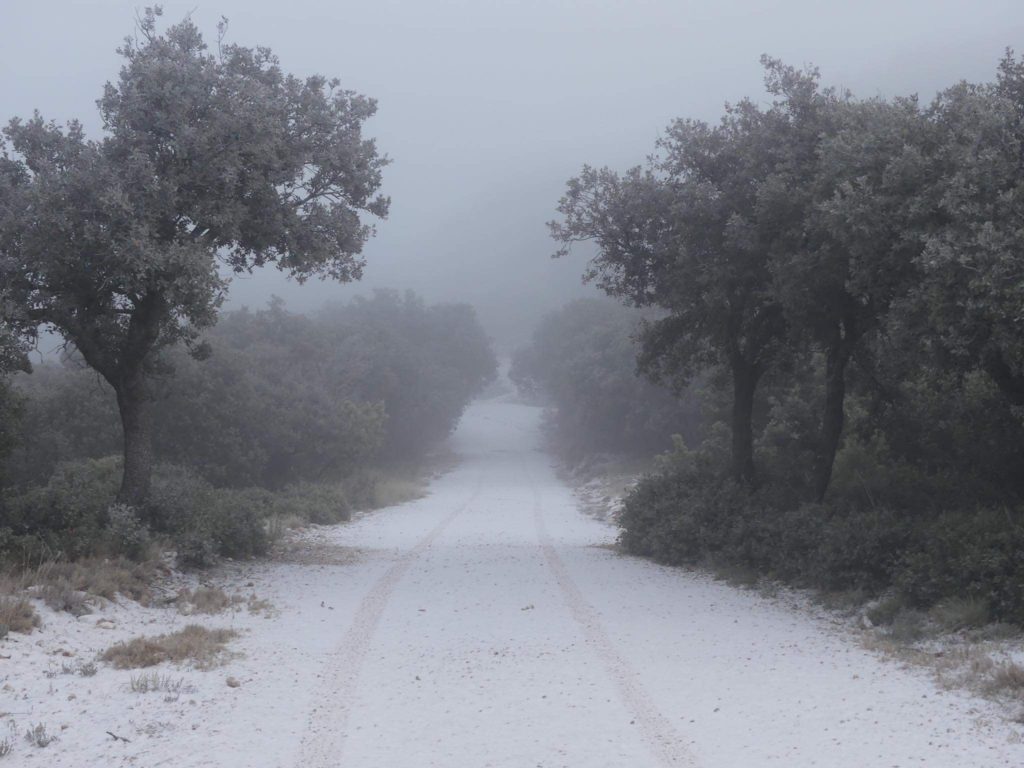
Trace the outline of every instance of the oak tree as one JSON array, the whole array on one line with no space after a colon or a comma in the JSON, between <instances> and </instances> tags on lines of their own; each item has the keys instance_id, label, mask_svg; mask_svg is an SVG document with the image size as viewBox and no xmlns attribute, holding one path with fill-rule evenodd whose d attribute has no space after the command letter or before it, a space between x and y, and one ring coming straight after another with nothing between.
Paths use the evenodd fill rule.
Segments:
<instances>
[{"instance_id":1,"label":"oak tree","mask_svg":"<svg viewBox=\"0 0 1024 768\"><path fill-rule=\"evenodd\" d=\"M151 472L151 380L161 367L160 351L182 342L199 350L198 333L213 322L228 286L227 276L271 264L301 281L313 275L347 281L361 277L361 248L373 232L363 215L386 217L389 201L378 194L385 159L361 130L376 108L373 100L341 88L336 79L287 75L270 49L225 44L225 25L212 52L190 19L159 32L157 7L143 13L136 33L118 50L124 61L117 81L107 84L98 102L104 133L91 140L77 121L63 128L38 116L11 120L3 132L7 144L0 147L0 277L3 291L21 322L55 330L114 388L123 425L125 464L120 500L140 505L147 496Z\"/></svg>"}]
</instances>

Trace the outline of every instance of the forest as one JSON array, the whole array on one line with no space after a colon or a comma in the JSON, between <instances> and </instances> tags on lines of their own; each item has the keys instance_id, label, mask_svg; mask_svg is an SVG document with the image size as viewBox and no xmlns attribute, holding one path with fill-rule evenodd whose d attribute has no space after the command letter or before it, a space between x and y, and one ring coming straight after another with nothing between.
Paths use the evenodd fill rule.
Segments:
<instances>
[{"instance_id":1,"label":"forest","mask_svg":"<svg viewBox=\"0 0 1024 768\"><path fill-rule=\"evenodd\" d=\"M555 409L556 444L634 452L662 448L673 430L680 436L624 501L621 542L626 551L672 564L701 564L867 598L885 597L878 619L954 601L974 623L1024 620L1024 146L1024 62L1008 51L991 82L953 84L926 103L915 97L861 99L843 90L821 87L819 73L763 57L766 95L728 105L718 124L678 118L663 134L649 163L623 172L588 166L569 182L551 230L563 258L579 242L596 248L584 277L625 306L580 303L548 316L532 343L518 352L512 374L526 393L539 386Z\"/></svg>"},{"instance_id":2,"label":"forest","mask_svg":"<svg viewBox=\"0 0 1024 768\"><path fill-rule=\"evenodd\" d=\"M168 372L153 381L154 463L152 486L146 503L138 507L115 503L123 472L122 435L115 395L74 353L11 377L2 395L7 414L6 455L2 463L4 524L0 532L5 557L18 564L36 564L52 560L124 555L136 559L152 556L151 546L163 538L183 566L209 566L220 556L243 557L265 553L277 526L307 522L330 523L349 519L353 511L394 503L417 493L417 476L431 455L455 427L465 407L495 376L496 360L470 306L426 304L415 295L380 292L372 297L327 307L310 316L288 312L279 301L257 311L245 309L223 314L206 336L209 359L197 360L184 350L169 351L161 361Z\"/></svg>"}]
</instances>

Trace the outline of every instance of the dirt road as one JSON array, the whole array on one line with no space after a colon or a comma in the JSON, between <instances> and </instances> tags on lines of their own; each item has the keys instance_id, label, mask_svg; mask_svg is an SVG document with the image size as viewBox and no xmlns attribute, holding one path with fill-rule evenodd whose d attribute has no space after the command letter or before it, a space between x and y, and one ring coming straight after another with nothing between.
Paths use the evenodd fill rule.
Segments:
<instances>
[{"instance_id":1,"label":"dirt road","mask_svg":"<svg viewBox=\"0 0 1024 768\"><path fill-rule=\"evenodd\" d=\"M924 677L874 657L817 620L759 596L692 574L617 555L607 548L615 531L578 513L571 491L556 478L548 457L538 450L538 412L523 406L490 403L473 406L455 439L463 464L436 484L428 499L365 519L352 532L352 542L394 559L357 606L351 626L339 639L318 694L299 764L315 766L714 766L968 766L1021 765L1024 747L979 704L957 694L941 693Z\"/></svg>"},{"instance_id":2,"label":"dirt road","mask_svg":"<svg viewBox=\"0 0 1024 768\"><path fill-rule=\"evenodd\" d=\"M859 647L846 629L780 599L738 589L685 570L669 569L612 552L615 529L582 514L539 446L539 411L525 406L487 401L471 407L453 441L460 465L434 482L426 499L364 515L349 525L311 529L302 535L306 556L230 566L213 579L229 591L254 592L277 606L272 614L189 617L124 601L82 618L48 612L42 633L10 642L0 663L0 703L18 744L2 765L265 768L643 768L876 767L981 768L1024 765L1021 726L1004 721L995 706L957 692L939 691L925 672L900 667ZM118 639L172 630L193 621L241 630L232 647L241 655L212 672L165 667L157 672L182 681L181 695L132 692L130 672L103 667L92 678L59 673L65 661L91 658ZM44 750L26 747L19 735L38 722L61 738Z\"/></svg>"}]
</instances>

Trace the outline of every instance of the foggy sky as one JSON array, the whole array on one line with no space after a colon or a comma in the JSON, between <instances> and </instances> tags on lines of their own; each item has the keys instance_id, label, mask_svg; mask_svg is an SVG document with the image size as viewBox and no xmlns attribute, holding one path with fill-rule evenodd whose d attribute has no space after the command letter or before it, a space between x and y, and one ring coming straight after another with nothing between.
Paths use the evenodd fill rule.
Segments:
<instances>
[{"instance_id":1,"label":"foggy sky","mask_svg":"<svg viewBox=\"0 0 1024 768\"><path fill-rule=\"evenodd\" d=\"M221 14L230 18L229 41L273 48L287 73L339 76L343 86L379 99L379 112L366 131L395 162L385 170L384 192L392 197L391 215L365 250L368 266L364 280L354 288L316 282L300 287L272 270L233 282L229 306L258 305L278 293L297 311L380 286L417 289L429 300L464 300L476 304L491 333L502 346L524 337L537 316L577 294L586 254L555 262L546 228L567 180L585 163L623 168L642 162L669 121L680 116L716 120L723 101L762 95L759 56L765 52L794 64L817 63L827 84L849 87L861 96L919 93L925 98L958 79L988 80L1006 46L1024 47L1023 0L847 2L703 0L592 1L520 0L513 2L398 0L357 2L242 0L167 0L163 23L174 23L190 12L211 43ZM135 12L146 0L0 1L0 121L39 110L49 119L81 118L90 136L98 136L97 98L105 81L115 79L120 60L114 49L133 28Z\"/></svg>"}]
</instances>

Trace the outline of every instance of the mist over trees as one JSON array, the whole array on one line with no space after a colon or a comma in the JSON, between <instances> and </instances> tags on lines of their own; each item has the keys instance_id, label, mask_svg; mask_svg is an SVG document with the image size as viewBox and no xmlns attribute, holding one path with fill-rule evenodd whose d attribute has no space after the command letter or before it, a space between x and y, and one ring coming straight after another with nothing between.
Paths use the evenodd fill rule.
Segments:
<instances>
[{"instance_id":1,"label":"mist over trees","mask_svg":"<svg viewBox=\"0 0 1024 768\"><path fill-rule=\"evenodd\" d=\"M152 462L151 376L158 370L161 351L179 344L195 345L202 330L212 325L228 285L221 269L241 273L271 264L299 279L320 275L343 281L359 278L363 266L359 254L372 229L360 216L386 216L389 200L377 195L385 159L379 156L373 141L362 136L362 125L376 111L374 101L340 88L340 82L317 76L301 79L284 73L270 50L227 44L223 24L215 53L210 52L197 27L188 19L159 33L159 8L144 11L134 35L118 50L124 61L117 81L106 85L98 102L105 132L101 139L88 140L77 121L63 128L37 114L28 120L12 119L4 129L0 155L0 252L4 293L22 330L32 335L41 325L56 331L110 384L116 394L124 435L124 475L118 499L134 506L146 501Z\"/></svg>"},{"instance_id":2,"label":"mist over trees","mask_svg":"<svg viewBox=\"0 0 1024 768\"><path fill-rule=\"evenodd\" d=\"M634 336L640 330L643 314L602 299L581 299L541 319L530 344L519 349L513 357L509 377L521 393L552 407L553 442L558 452L573 461L595 453L642 455L670 449L672 434L681 434L690 445L698 445L702 428L699 400L692 394L674 393L637 375Z\"/></svg>"},{"instance_id":3,"label":"mist over trees","mask_svg":"<svg viewBox=\"0 0 1024 768\"><path fill-rule=\"evenodd\" d=\"M414 295L380 291L370 298L337 305L308 316L289 312L279 300L262 309L228 312L203 336L210 354L199 361L182 348L164 352L167 374L151 379L157 492L149 504L149 524L154 533L187 533L181 509L167 510L167 496L180 487L191 488L188 505L197 509L228 499L246 508L231 513L248 521L248 538L270 512L294 501L295 489L313 497L308 506L326 503L328 510L305 509L302 514L330 522L332 509L366 506L379 468L402 472L417 466L454 429L467 403L495 378L497 363L472 309L463 305L427 306ZM57 552L69 543L50 534L89 518L98 538L108 524L107 512L120 466L121 433L115 392L76 356L13 377L11 399L17 414L11 421L7 455L0 465L5 482L7 544L20 550L36 548L38 536ZM48 510L77 492L86 495L80 512L56 520ZM80 535L83 552L100 544ZM237 545L229 534L223 534L225 545ZM206 563L213 552L197 558Z\"/></svg>"},{"instance_id":4,"label":"mist over trees","mask_svg":"<svg viewBox=\"0 0 1024 768\"><path fill-rule=\"evenodd\" d=\"M225 21L212 51L189 18L160 32L158 7L140 13L136 31L118 50L123 62L117 81L106 85L98 102L104 135L90 140L76 121L62 128L38 115L8 122L0 144L0 560L26 564L94 556L151 557L154 546L169 543L182 564L204 566L221 556L260 555L286 521L337 522L352 512L414 497L427 456L452 432L464 409L496 376L497 362L473 308L461 304L428 305L416 295L384 291L303 314L292 312L276 297L264 308L220 311L232 277L271 265L300 282L314 276L343 283L360 279L364 265L361 250L390 204L378 191L386 159L362 130L377 105L330 78L289 76L269 49L230 44ZM45 330L64 340L62 355L30 367L27 352Z\"/></svg>"},{"instance_id":5,"label":"mist over trees","mask_svg":"<svg viewBox=\"0 0 1024 768\"><path fill-rule=\"evenodd\" d=\"M697 450L677 449L628 498L622 520L626 549L670 562L718 561L829 589L899 589L903 598L921 605L955 595L977 598L998 618L1024 618L1021 561L1024 525L1024 366L1020 253L1024 236L1024 62L1008 52L991 83L956 83L925 105L916 97L860 99L848 92L821 86L818 72L763 58L768 103L748 98L727 107L719 124L683 119L671 123L648 164L622 173L589 166L569 182L551 230L564 257L575 242L591 241L598 247L585 277L625 304L658 310L639 331L635 352L643 376L680 387L700 375L709 429Z\"/></svg>"}]
</instances>

